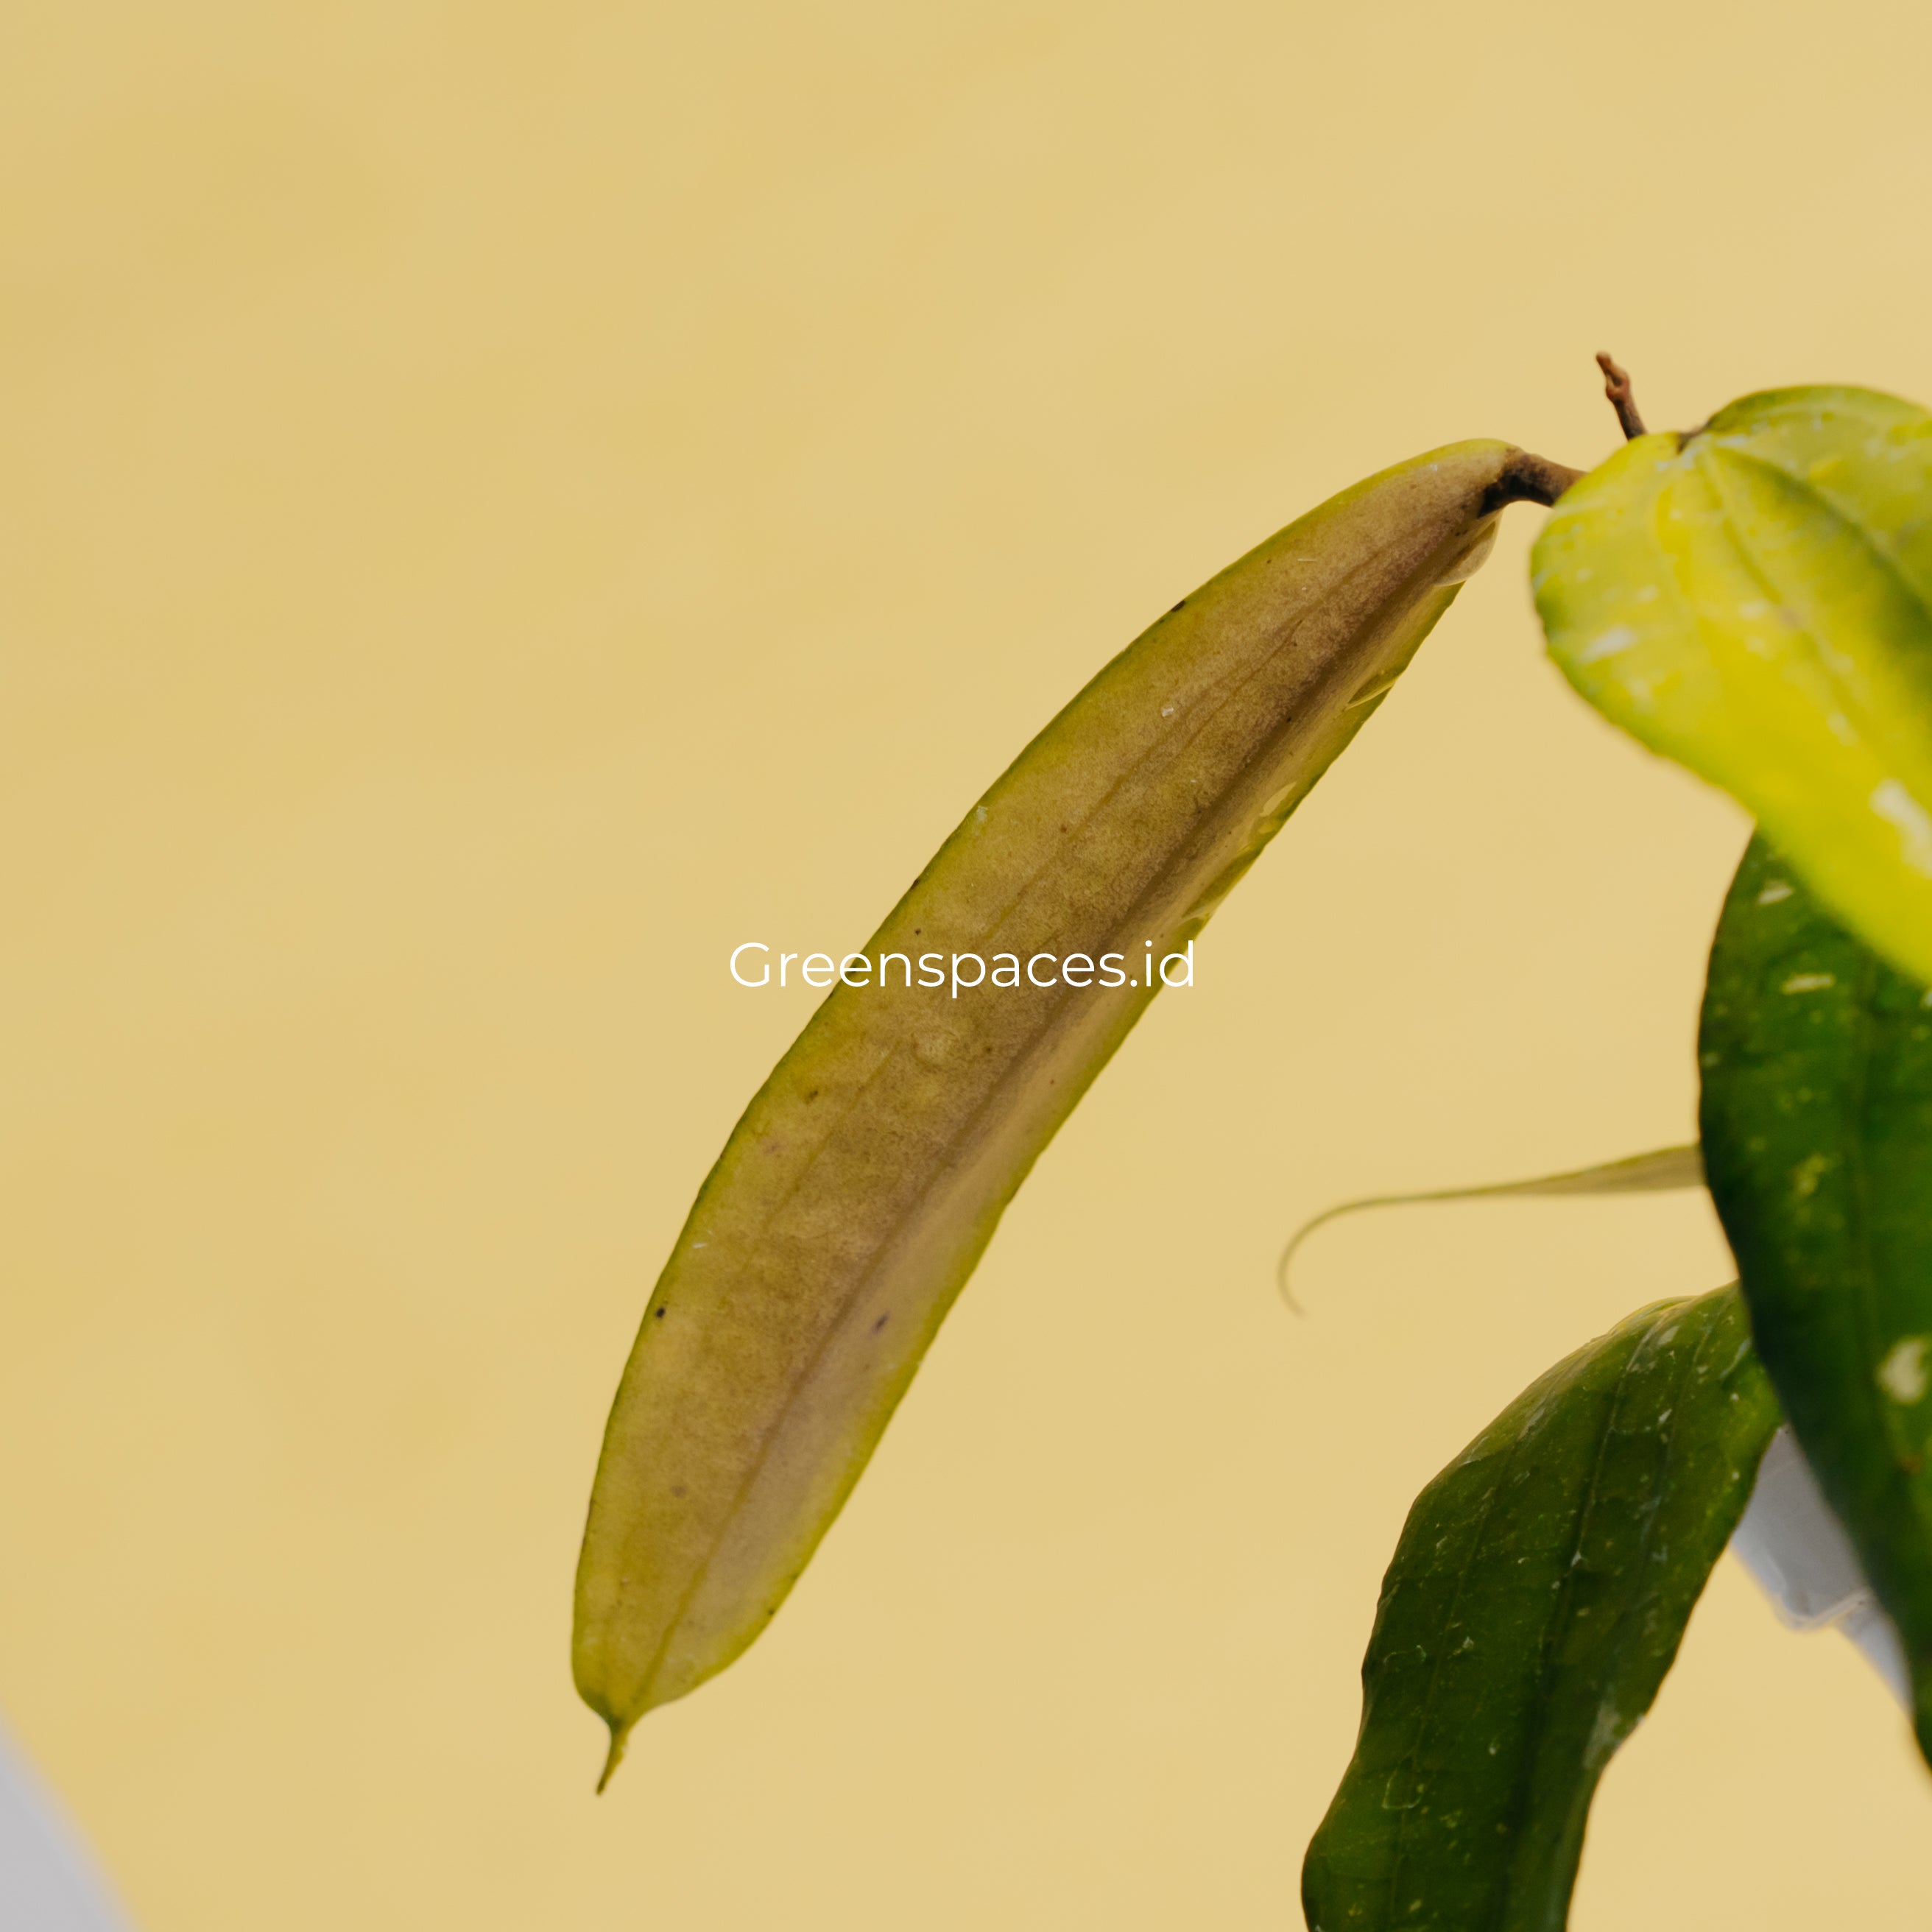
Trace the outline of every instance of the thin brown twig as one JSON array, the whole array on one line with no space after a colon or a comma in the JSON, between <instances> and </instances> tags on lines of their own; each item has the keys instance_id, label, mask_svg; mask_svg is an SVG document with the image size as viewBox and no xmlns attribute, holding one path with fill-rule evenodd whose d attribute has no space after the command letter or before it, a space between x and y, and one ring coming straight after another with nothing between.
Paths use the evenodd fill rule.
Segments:
<instances>
[{"instance_id":1,"label":"thin brown twig","mask_svg":"<svg viewBox=\"0 0 1932 1932\"><path fill-rule=\"evenodd\" d=\"M1594 358L1605 376L1605 393L1615 410L1621 427L1627 439L1634 440L1648 433L1635 404L1630 376L1607 352L1598 352Z\"/></svg>"}]
</instances>

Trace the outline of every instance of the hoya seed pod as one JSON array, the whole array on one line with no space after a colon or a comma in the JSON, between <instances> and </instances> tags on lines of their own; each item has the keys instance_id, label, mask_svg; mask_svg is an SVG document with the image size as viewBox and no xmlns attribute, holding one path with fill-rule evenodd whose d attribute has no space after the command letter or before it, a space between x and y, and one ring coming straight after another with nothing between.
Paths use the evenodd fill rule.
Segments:
<instances>
[{"instance_id":1,"label":"hoya seed pod","mask_svg":"<svg viewBox=\"0 0 1932 1932\"><path fill-rule=\"evenodd\" d=\"M1485 554L1507 503L1550 500L1575 474L1496 441L1441 448L1359 483L1271 538L1177 605L1097 674L976 803L863 950L872 960L1006 956L1029 965L1016 983L927 986L900 967L832 991L746 1110L700 1192L650 1302L610 1414L578 1573L574 1663L579 1690L611 1729L610 1768L643 1712L684 1694L732 1660L767 1624L851 1490L944 1316L1034 1160L1160 988L1143 962L1180 952L1374 709ZM1037 956L1122 960L1125 984L1032 975Z\"/></svg>"}]
</instances>

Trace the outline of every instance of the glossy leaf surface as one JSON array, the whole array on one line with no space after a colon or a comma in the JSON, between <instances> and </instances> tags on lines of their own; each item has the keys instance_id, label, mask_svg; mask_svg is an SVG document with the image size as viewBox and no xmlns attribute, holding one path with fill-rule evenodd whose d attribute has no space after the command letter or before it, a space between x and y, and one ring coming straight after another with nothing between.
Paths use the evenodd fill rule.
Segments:
<instances>
[{"instance_id":1,"label":"glossy leaf surface","mask_svg":"<svg viewBox=\"0 0 1932 1932\"><path fill-rule=\"evenodd\" d=\"M1739 1518L1778 1415L1770 1387L1751 1350L1741 1300L1730 1290L1642 1310L1541 1377L1424 1491L1411 1511L1386 1579L1364 1670L1364 1715L1354 1757L1306 1856L1303 1901L1312 1932L1557 1932L1565 1923L1592 1794L1604 1767L1652 1702L1709 1573Z\"/></svg>"},{"instance_id":2,"label":"glossy leaf surface","mask_svg":"<svg viewBox=\"0 0 1932 1932\"><path fill-rule=\"evenodd\" d=\"M1932 1737L1932 1015L1921 986L1895 971L1831 918L1780 854L1761 838L1750 845L1727 898L1712 954L1700 1030L1701 1114L1708 1184L1737 1262L1758 1347L1804 1454L1900 1636L1911 1670L1922 1750Z\"/></svg>"},{"instance_id":3,"label":"glossy leaf surface","mask_svg":"<svg viewBox=\"0 0 1932 1932\"><path fill-rule=\"evenodd\" d=\"M1534 548L1533 586L1553 658L1581 695L1640 741L1725 789L1744 805L1827 905L1899 968L1932 980L1932 417L1916 406L1866 389L1817 387L1768 392L1732 403L1697 433L1646 436L1630 443L1567 494Z\"/></svg>"}]
</instances>

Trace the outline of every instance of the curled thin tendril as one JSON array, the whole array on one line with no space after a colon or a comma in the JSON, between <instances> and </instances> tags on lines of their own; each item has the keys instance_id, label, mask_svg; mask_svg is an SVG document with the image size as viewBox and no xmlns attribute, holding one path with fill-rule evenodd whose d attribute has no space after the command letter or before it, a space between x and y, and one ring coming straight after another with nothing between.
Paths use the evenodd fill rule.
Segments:
<instances>
[{"instance_id":1,"label":"curled thin tendril","mask_svg":"<svg viewBox=\"0 0 1932 1932\"><path fill-rule=\"evenodd\" d=\"M1276 1266L1276 1286L1284 1304L1297 1315L1306 1313L1292 1293L1289 1274L1297 1252L1316 1230L1343 1216L1373 1208L1488 1198L1598 1195L1667 1191L1700 1186L1705 1179L1700 1147L1691 1142L1593 1166L1513 1182L1358 1198L1328 1208L1304 1224L1286 1245Z\"/></svg>"}]
</instances>

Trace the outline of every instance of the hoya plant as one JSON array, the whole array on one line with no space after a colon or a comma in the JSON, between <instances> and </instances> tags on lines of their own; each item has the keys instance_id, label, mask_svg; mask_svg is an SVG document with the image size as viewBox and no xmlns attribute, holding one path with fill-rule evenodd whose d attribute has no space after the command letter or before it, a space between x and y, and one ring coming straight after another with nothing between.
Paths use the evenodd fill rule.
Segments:
<instances>
[{"instance_id":1,"label":"hoya plant","mask_svg":"<svg viewBox=\"0 0 1932 1932\"><path fill-rule=\"evenodd\" d=\"M767 1625L860 1474L932 1340L1034 1160L1154 997L1190 971L1195 936L1383 698L1488 550L1508 506L1554 506L1532 552L1533 590L1554 662L1584 699L1644 743L1731 793L1759 826L1718 920L1700 1029L1700 1143L1498 1192L1708 1185L1737 1263L1736 1284L1642 1310L1544 1375L1442 1472L1415 1502L1389 1568L1367 1652L1358 1744L1306 1860L1303 1901L1312 1932L1562 1927L1600 1772L1654 1697L1714 1564L1750 1507L1744 1552L1797 1620L1859 1612L1856 1634L1896 1682L1932 1749L1932 415L1868 390L1808 387L1746 397L1691 431L1646 434L1622 372L1601 357L1626 444L1588 476L1497 441L1453 444L1372 476L1301 518L1179 602L1093 678L974 805L836 983L748 1106L702 1188L645 1311L606 1429L578 1572L573 1665L580 1694L608 1726L608 1781L638 1719L726 1667Z\"/></svg>"}]
</instances>

